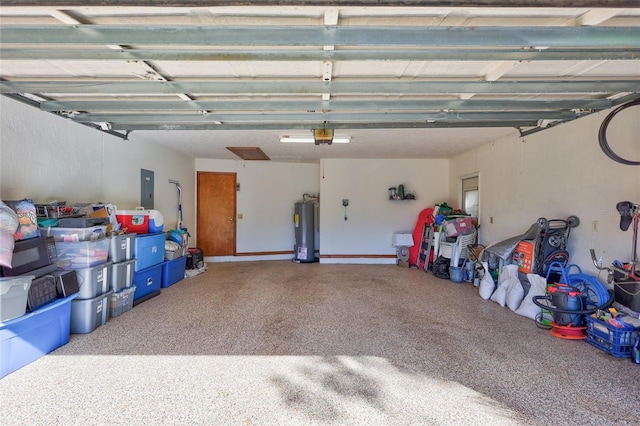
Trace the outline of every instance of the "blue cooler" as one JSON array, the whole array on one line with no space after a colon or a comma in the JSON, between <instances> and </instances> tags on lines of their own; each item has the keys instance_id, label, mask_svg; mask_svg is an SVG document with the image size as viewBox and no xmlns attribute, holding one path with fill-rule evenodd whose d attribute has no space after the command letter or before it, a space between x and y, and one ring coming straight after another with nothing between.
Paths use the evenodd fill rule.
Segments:
<instances>
[{"instance_id":1,"label":"blue cooler","mask_svg":"<svg viewBox=\"0 0 640 426\"><path fill-rule=\"evenodd\" d=\"M163 232L164 226L164 219L162 214L157 210L147 210L149 214L149 233L154 233Z\"/></svg>"}]
</instances>

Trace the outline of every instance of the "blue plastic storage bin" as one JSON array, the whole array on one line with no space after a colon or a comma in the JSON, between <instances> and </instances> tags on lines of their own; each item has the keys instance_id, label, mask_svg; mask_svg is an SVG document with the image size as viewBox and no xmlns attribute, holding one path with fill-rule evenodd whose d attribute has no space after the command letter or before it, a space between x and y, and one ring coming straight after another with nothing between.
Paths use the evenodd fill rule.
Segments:
<instances>
[{"instance_id":1,"label":"blue plastic storage bin","mask_svg":"<svg viewBox=\"0 0 640 426\"><path fill-rule=\"evenodd\" d=\"M164 261L162 264L162 280L161 287L165 288L170 286L178 282L183 279L185 275L186 264L187 256L181 256L181 257L171 260Z\"/></svg>"},{"instance_id":2,"label":"blue plastic storage bin","mask_svg":"<svg viewBox=\"0 0 640 426\"><path fill-rule=\"evenodd\" d=\"M593 315L587 315L587 335L586 342L604 351L617 358L626 358L631 357L633 347L635 343L639 329L628 326L620 328L616 327L601 320Z\"/></svg>"},{"instance_id":3,"label":"blue plastic storage bin","mask_svg":"<svg viewBox=\"0 0 640 426\"><path fill-rule=\"evenodd\" d=\"M166 237L165 233L156 233L154 234L147 234L137 235L134 241L134 253L133 257L137 260L135 266L135 271L139 271L161 263L164 259L164 249Z\"/></svg>"},{"instance_id":4,"label":"blue plastic storage bin","mask_svg":"<svg viewBox=\"0 0 640 426\"><path fill-rule=\"evenodd\" d=\"M32 362L63 345L69 342L70 329L71 301L77 297L77 293L65 298L59 299L47 304L32 312L10 321L0 323L0 378Z\"/></svg>"},{"instance_id":5,"label":"blue plastic storage bin","mask_svg":"<svg viewBox=\"0 0 640 426\"><path fill-rule=\"evenodd\" d=\"M143 301L160 293L162 273L162 263L139 271L135 272L134 271L133 284L136 288L134 295L134 306L137 301Z\"/></svg>"}]
</instances>

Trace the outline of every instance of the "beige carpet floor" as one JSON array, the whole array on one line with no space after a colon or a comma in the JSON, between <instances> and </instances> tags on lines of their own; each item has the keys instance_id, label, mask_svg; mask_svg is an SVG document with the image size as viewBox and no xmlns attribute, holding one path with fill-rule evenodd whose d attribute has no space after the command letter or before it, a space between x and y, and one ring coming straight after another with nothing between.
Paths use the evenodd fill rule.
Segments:
<instances>
[{"instance_id":1,"label":"beige carpet floor","mask_svg":"<svg viewBox=\"0 0 640 426\"><path fill-rule=\"evenodd\" d=\"M468 283L455 284L419 270L387 265L349 265L297 264L289 261L210 263L206 272L179 282L90 333L72 336L68 344L0 380L0 424L5 425L364 425L517 425L637 425L640 418L640 367L627 359L617 359L583 341L562 340L535 326L533 321L478 296L477 289Z\"/></svg>"}]
</instances>

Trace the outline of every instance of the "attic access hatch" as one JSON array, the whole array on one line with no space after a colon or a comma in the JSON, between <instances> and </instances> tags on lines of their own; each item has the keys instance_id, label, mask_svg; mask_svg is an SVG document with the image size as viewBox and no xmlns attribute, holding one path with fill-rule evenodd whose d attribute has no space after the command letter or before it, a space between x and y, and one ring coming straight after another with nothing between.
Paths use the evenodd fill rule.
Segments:
<instances>
[{"instance_id":1,"label":"attic access hatch","mask_svg":"<svg viewBox=\"0 0 640 426\"><path fill-rule=\"evenodd\" d=\"M270 158L263 152L261 148L257 147L225 147L230 151L243 160L270 160Z\"/></svg>"}]
</instances>

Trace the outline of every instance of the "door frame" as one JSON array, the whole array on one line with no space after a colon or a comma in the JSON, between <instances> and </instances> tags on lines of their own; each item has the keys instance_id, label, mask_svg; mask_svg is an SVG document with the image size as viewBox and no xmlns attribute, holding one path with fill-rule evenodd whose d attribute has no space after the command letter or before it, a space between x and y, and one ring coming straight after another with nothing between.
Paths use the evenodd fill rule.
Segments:
<instances>
[{"instance_id":1,"label":"door frame","mask_svg":"<svg viewBox=\"0 0 640 426\"><path fill-rule=\"evenodd\" d=\"M480 223L480 218L482 214L482 205L481 200L482 196L480 188L481 188L481 173L478 171L457 177L457 194L458 204L462 210L464 208L463 201L463 180L471 178L477 177L478 181L478 215L477 220L478 226Z\"/></svg>"}]
</instances>

